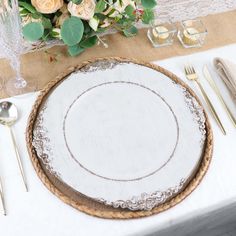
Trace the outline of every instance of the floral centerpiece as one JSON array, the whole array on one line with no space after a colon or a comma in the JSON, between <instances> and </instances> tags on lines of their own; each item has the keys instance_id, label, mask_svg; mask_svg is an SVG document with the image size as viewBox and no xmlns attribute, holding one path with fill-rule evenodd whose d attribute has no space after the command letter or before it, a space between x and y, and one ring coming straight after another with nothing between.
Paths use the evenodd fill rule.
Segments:
<instances>
[{"instance_id":1,"label":"floral centerpiece","mask_svg":"<svg viewBox=\"0 0 236 236\"><path fill-rule=\"evenodd\" d=\"M75 56L80 54L87 48L94 46L100 39L99 35L106 32L111 29L114 29L124 34L124 36L129 37L136 35L138 31L135 25L138 21L142 21L144 24L148 24L154 17L153 9L156 5L156 0L23 0L19 1L20 11L20 15L22 19L23 29L23 34L25 39L31 42L41 40L46 41L54 39L58 39L62 40L64 44L68 46L68 51L71 56Z\"/></svg>"}]
</instances>

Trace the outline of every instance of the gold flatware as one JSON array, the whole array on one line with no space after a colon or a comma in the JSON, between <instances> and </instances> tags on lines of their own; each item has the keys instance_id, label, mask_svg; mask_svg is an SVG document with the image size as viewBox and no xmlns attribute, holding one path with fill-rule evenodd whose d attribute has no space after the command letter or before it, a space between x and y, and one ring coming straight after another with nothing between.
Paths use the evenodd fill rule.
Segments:
<instances>
[{"instance_id":1,"label":"gold flatware","mask_svg":"<svg viewBox=\"0 0 236 236\"><path fill-rule=\"evenodd\" d=\"M216 83L212 77L207 66L205 65L203 68L203 72L204 76L216 94L218 98L223 106L230 119L235 127L236 127L236 119L230 110L222 96L220 91Z\"/></svg>"},{"instance_id":2,"label":"gold flatware","mask_svg":"<svg viewBox=\"0 0 236 236\"><path fill-rule=\"evenodd\" d=\"M197 74L193 66L185 66L184 71L185 69L185 74L188 80L195 81L199 87L203 96L205 100L208 105L209 108L212 113L212 114L217 122L224 135L226 135L226 132L224 127L216 111L209 98L200 82Z\"/></svg>"},{"instance_id":3,"label":"gold flatware","mask_svg":"<svg viewBox=\"0 0 236 236\"><path fill-rule=\"evenodd\" d=\"M2 183L0 178L0 197L2 208L3 214L6 215L6 211L4 199L3 188Z\"/></svg>"},{"instance_id":4,"label":"gold flatware","mask_svg":"<svg viewBox=\"0 0 236 236\"><path fill-rule=\"evenodd\" d=\"M22 163L18 149L16 143L15 138L13 132L11 128L18 118L18 112L16 107L13 103L6 101L0 103L0 124L1 124L7 127L10 133L10 134L14 148L18 164L22 178L26 191L28 191L28 189Z\"/></svg>"}]
</instances>

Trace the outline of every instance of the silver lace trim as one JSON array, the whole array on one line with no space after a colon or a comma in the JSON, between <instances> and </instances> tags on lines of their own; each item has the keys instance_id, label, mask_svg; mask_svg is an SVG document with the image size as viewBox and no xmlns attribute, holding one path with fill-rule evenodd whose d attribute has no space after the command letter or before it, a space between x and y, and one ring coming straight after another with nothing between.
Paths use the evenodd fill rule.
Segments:
<instances>
[{"instance_id":1,"label":"silver lace trim","mask_svg":"<svg viewBox=\"0 0 236 236\"><path fill-rule=\"evenodd\" d=\"M135 196L130 199L132 200L119 200L112 202L102 199L93 199L95 200L106 205L111 206L115 208L125 208L129 209L133 211L138 210L150 210L159 205L165 202L179 193L179 192L183 187L185 183L185 179L182 179L178 185L172 188L169 188L165 191L157 191L153 193L147 194L149 193L143 193L139 196Z\"/></svg>"},{"instance_id":2,"label":"silver lace trim","mask_svg":"<svg viewBox=\"0 0 236 236\"><path fill-rule=\"evenodd\" d=\"M98 71L102 71L115 68L118 64L119 65L125 64L116 60L100 60L102 61L97 61L89 64L83 67L79 70L79 72L86 73L94 72L100 70ZM126 64L128 63L127 61Z\"/></svg>"},{"instance_id":3,"label":"silver lace trim","mask_svg":"<svg viewBox=\"0 0 236 236\"><path fill-rule=\"evenodd\" d=\"M42 161L46 168L51 174L60 179L60 174L53 169L50 165L51 161L52 163L53 155L52 150L50 144L50 139L47 137L48 131L44 126L43 124L44 120L43 118L43 114L46 108L46 106L44 106L39 113L36 120L33 132L33 139L32 144L34 147L36 151L38 156L41 160Z\"/></svg>"},{"instance_id":4,"label":"silver lace trim","mask_svg":"<svg viewBox=\"0 0 236 236\"><path fill-rule=\"evenodd\" d=\"M190 110L193 115L195 122L197 122L201 136L200 144L201 146L204 144L206 137L206 129L205 125L206 119L205 117L203 108L192 95L188 92L186 88L182 87L182 88L184 95L185 101Z\"/></svg>"}]
</instances>

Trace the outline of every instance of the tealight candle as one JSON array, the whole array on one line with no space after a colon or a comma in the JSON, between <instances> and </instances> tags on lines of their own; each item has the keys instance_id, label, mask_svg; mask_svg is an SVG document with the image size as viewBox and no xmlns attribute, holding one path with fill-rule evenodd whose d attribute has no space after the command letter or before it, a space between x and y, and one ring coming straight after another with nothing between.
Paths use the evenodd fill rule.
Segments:
<instances>
[{"instance_id":1,"label":"tealight candle","mask_svg":"<svg viewBox=\"0 0 236 236\"><path fill-rule=\"evenodd\" d=\"M159 44L165 43L166 41L169 37L168 29L166 27L162 26L158 26L154 28L153 28L152 32L155 39Z\"/></svg>"},{"instance_id":2,"label":"tealight candle","mask_svg":"<svg viewBox=\"0 0 236 236\"><path fill-rule=\"evenodd\" d=\"M197 29L193 28L189 28L191 27L187 28L183 31L183 40L185 44L192 45L198 44L198 42L200 38L199 31Z\"/></svg>"}]
</instances>

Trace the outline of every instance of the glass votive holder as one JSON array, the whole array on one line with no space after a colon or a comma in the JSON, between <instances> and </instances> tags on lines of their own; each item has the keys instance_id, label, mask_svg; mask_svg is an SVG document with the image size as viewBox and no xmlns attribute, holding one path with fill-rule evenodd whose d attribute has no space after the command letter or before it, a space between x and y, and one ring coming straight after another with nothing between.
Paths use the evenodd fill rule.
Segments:
<instances>
[{"instance_id":1,"label":"glass votive holder","mask_svg":"<svg viewBox=\"0 0 236 236\"><path fill-rule=\"evenodd\" d=\"M156 19L151 22L150 27L147 32L147 36L151 42L153 46L157 48L160 47L171 45L173 44L174 36L176 34L177 30L175 26L171 21L162 19Z\"/></svg>"},{"instance_id":2,"label":"glass votive holder","mask_svg":"<svg viewBox=\"0 0 236 236\"><path fill-rule=\"evenodd\" d=\"M204 43L207 34L207 30L202 21L198 19L193 19L195 20L186 20L181 22L180 27L178 31L178 35L177 36L182 45L186 48L201 47Z\"/></svg>"}]
</instances>

